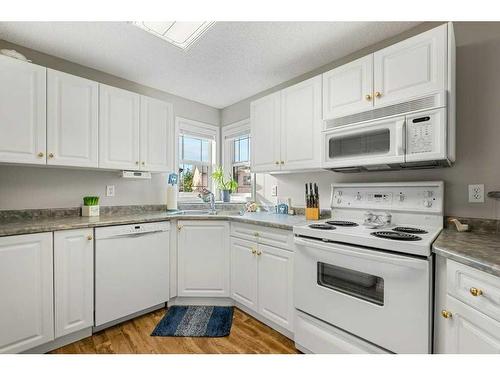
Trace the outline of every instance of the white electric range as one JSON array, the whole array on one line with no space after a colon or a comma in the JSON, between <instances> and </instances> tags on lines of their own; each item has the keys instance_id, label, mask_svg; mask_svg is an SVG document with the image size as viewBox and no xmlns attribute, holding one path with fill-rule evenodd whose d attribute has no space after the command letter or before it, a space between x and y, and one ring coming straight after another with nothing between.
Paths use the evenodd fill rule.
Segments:
<instances>
[{"instance_id":1,"label":"white electric range","mask_svg":"<svg viewBox=\"0 0 500 375\"><path fill-rule=\"evenodd\" d=\"M333 184L331 192L331 219L294 227L296 249L294 282L296 315L295 324L295 342L299 349L308 352L331 353L360 353L383 352L406 353L430 353L432 349L432 310L433 270L431 246L443 227L443 182L407 182L403 183L369 183Z\"/></svg>"}]
</instances>

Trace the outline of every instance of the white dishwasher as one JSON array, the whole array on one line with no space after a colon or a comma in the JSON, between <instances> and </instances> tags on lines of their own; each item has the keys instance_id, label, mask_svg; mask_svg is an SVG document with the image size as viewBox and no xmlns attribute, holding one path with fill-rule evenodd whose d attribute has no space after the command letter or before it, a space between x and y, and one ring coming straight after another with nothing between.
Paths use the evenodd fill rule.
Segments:
<instances>
[{"instance_id":1,"label":"white dishwasher","mask_svg":"<svg viewBox=\"0 0 500 375\"><path fill-rule=\"evenodd\" d=\"M116 321L165 302L169 300L169 222L155 222L138 224L114 226L95 229L95 326L98 327Z\"/></svg>"}]
</instances>

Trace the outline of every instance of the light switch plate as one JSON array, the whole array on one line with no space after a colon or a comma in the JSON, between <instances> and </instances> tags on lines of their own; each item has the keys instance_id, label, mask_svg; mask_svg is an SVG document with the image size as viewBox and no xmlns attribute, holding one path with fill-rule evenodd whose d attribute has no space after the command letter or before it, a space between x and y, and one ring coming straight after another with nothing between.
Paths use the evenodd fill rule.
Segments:
<instances>
[{"instance_id":1,"label":"light switch plate","mask_svg":"<svg viewBox=\"0 0 500 375\"><path fill-rule=\"evenodd\" d=\"M106 196L109 197L113 197L115 194L115 185L107 185L106 188Z\"/></svg>"},{"instance_id":2,"label":"light switch plate","mask_svg":"<svg viewBox=\"0 0 500 375\"><path fill-rule=\"evenodd\" d=\"M472 184L468 185L468 194L469 198L468 199L469 203L484 203L484 184Z\"/></svg>"}]
</instances>

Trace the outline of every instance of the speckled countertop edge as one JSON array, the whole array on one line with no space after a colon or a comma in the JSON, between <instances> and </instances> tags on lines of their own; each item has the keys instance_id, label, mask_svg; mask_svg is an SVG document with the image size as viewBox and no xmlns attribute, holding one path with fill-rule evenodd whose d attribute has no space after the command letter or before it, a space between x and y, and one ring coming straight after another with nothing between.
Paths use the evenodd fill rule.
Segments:
<instances>
[{"instance_id":1,"label":"speckled countertop edge","mask_svg":"<svg viewBox=\"0 0 500 375\"><path fill-rule=\"evenodd\" d=\"M226 220L250 224L260 225L280 229L292 230L294 225L305 223L306 221L305 217L299 215L293 216L263 213L247 213L242 216L236 215L190 215L164 212L152 212L138 213L123 215L104 215L97 217L88 217L74 216L55 218L31 219L9 221L0 223L0 237L6 236L76 229L140 223L176 220Z\"/></svg>"},{"instance_id":2,"label":"speckled countertop edge","mask_svg":"<svg viewBox=\"0 0 500 375\"><path fill-rule=\"evenodd\" d=\"M438 255L442 256L485 272L500 277L500 235L496 233L486 233L464 232L460 233L455 230L449 229L444 229L433 244L433 252Z\"/></svg>"}]
</instances>

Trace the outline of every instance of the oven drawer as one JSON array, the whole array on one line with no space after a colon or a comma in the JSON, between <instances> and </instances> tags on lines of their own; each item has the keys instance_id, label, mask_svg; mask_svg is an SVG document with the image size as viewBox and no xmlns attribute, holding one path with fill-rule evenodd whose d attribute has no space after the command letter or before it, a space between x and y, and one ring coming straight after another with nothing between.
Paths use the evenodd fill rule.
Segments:
<instances>
[{"instance_id":1,"label":"oven drawer","mask_svg":"<svg viewBox=\"0 0 500 375\"><path fill-rule=\"evenodd\" d=\"M231 223L231 236L251 241L258 242L258 243L282 248L286 250L293 251L294 246L293 241L293 235L292 231L285 230L249 224L235 223Z\"/></svg>"},{"instance_id":2,"label":"oven drawer","mask_svg":"<svg viewBox=\"0 0 500 375\"><path fill-rule=\"evenodd\" d=\"M452 296L496 320L500 322L500 278L488 274L471 267L462 264L451 260L447 260L447 285L448 293Z\"/></svg>"},{"instance_id":3,"label":"oven drawer","mask_svg":"<svg viewBox=\"0 0 500 375\"><path fill-rule=\"evenodd\" d=\"M294 340L299 350L319 354L358 354L391 353L383 349L339 329L314 318L300 311L296 310L295 319L295 329Z\"/></svg>"}]
</instances>

